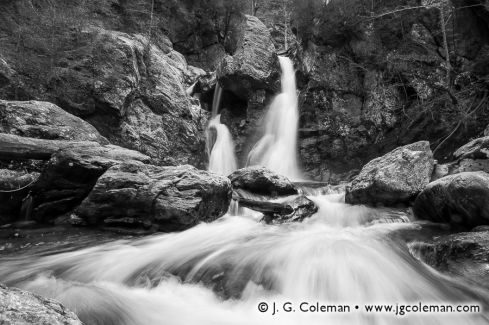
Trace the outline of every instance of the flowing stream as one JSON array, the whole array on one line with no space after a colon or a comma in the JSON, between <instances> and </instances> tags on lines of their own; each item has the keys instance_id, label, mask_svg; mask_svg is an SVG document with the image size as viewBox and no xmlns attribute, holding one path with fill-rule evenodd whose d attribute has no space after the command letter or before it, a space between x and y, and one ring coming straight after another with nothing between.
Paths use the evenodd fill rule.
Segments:
<instances>
[{"instance_id":1,"label":"flowing stream","mask_svg":"<svg viewBox=\"0 0 489 325\"><path fill-rule=\"evenodd\" d=\"M484 307L489 300L487 292L458 279L450 278L435 271L412 256L405 241L400 239L398 234L417 229L418 225L410 222L385 222L398 212L344 204L343 194L308 195L320 209L315 215L301 223L277 225L265 225L253 214L227 215L212 223L199 225L183 232L149 236L141 239L119 240L93 247L44 256L25 255L0 259L0 282L26 289L58 300L77 313L84 324L111 325L164 325L303 324L427 324L488 324L487 315L482 313L443 314L437 313L413 313L398 317L392 312L366 313L365 304L461 304L476 303ZM291 61L281 57L283 91L272 104L267 120L266 136L258 142L250 156L250 161L264 165L293 177L301 177L295 156L297 133L297 99ZM210 154L222 159L230 153L232 141L227 128L220 128L217 110L210 125L216 129L217 137ZM313 307L317 303L344 306L343 312L299 312L301 302ZM210 169L225 174L236 167L235 160L220 165L211 159ZM269 311L261 313L257 307L263 302L268 303ZM285 302L291 302L296 312L282 309ZM281 165L270 152L280 156ZM273 314L273 302L279 311Z\"/></svg>"}]
</instances>

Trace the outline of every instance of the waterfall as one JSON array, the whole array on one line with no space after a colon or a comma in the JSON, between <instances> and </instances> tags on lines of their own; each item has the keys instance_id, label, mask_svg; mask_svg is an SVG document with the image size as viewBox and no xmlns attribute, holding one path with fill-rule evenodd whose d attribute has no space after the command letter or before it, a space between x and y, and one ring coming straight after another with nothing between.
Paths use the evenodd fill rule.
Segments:
<instances>
[{"instance_id":1,"label":"waterfall","mask_svg":"<svg viewBox=\"0 0 489 325\"><path fill-rule=\"evenodd\" d=\"M234 145L230 131L225 125L220 122L220 114L218 114L222 97L222 89L217 82L215 89L212 106L212 113L206 133L207 134L206 143L209 160L208 170L226 176L228 175L237 169L237 164L234 149Z\"/></svg>"},{"instance_id":2,"label":"waterfall","mask_svg":"<svg viewBox=\"0 0 489 325\"><path fill-rule=\"evenodd\" d=\"M279 57L280 64L282 72L281 81L281 93L275 97L266 115L264 125L265 129L262 137L253 147L248 156L248 165L259 165L267 167L276 172L297 181L302 178L297 159L297 144L299 115L298 110L298 101L295 77L295 73L292 61L286 57Z\"/></svg>"}]
</instances>

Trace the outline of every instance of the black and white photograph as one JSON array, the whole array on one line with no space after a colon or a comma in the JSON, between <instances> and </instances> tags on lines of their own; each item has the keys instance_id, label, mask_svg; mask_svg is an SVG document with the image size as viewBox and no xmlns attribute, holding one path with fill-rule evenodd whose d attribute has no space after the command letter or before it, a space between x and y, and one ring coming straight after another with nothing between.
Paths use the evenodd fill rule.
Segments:
<instances>
[{"instance_id":1,"label":"black and white photograph","mask_svg":"<svg viewBox=\"0 0 489 325\"><path fill-rule=\"evenodd\" d=\"M0 325L489 325L489 0L0 0Z\"/></svg>"}]
</instances>

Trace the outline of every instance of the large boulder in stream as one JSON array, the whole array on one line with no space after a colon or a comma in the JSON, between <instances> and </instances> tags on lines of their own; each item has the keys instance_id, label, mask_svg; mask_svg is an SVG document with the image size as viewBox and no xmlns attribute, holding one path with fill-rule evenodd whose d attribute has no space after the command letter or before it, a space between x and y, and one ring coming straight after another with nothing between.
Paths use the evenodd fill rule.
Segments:
<instances>
[{"instance_id":1,"label":"large boulder in stream","mask_svg":"<svg viewBox=\"0 0 489 325\"><path fill-rule=\"evenodd\" d=\"M82 323L75 314L67 309L58 302L51 299L47 299L29 292L15 288L8 288L0 284L0 324L11 325L82 325Z\"/></svg>"},{"instance_id":2,"label":"large boulder in stream","mask_svg":"<svg viewBox=\"0 0 489 325\"><path fill-rule=\"evenodd\" d=\"M454 175L450 175L439 179L429 184L417 197L413 207L413 212L418 218L438 222L449 223L455 226L464 227L474 227L480 225L489 224L489 174L484 172L463 172Z\"/></svg>"},{"instance_id":3,"label":"large boulder in stream","mask_svg":"<svg viewBox=\"0 0 489 325\"><path fill-rule=\"evenodd\" d=\"M251 193L270 197L298 194L298 190L289 179L284 176L280 175L265 167L255 166L251 167L248 167L237 170L228 176L230 180L234 191L238 192L242 191L251 192Z\"/></svg>"},{"instance_id":4,"label":"large boulder in stream","mask_svg":"<svg viewBox=\"0 0 489 325\"><path fill-rule=\"evenodd\" d=\"M226 213L230 203L231 195L231 184L227 178L213 173L197 169L189 165L161 167L132 162L114 166L108 169L98 180L95 186L88 196L76 210L76 214L90 225L100 225L110 227L133 227L154 228L164 231L181 230L192 226L202 221L213 221Z\"/></svg>"},{"instance_id":5,"label":"large boulder in stream","mask_svg":"<svg viewBox=\"0 0 489 325\"><path fill-rule=\"evenodd\" d=\"M231 36L226 45L234 55L227 55L220 63L217 70L217 78L223 88L230 91L243 100L248 100L251 94L258 90L265 90L273 93L279 89L279 82L280 70L278 58L268 29L259 19L253 16L243 15L241 19L231 27Z\"/></svg>"},{"instance_id":6,"label":"large boulder in stream","mask_svg":"<svg viewBox=\"0 0 489 325\"><path fill-rule=\"evenodd\" d=\"M67 140L90 141L94 141L103 144L108 144L108 140L99 134L99 132L91 125L80 118L68 113L56 105L48 102L36 101L10 101L0 100L0 133L5 133L34 138L47 139Z\"/></svg>"},{"instance_id":7,"label":"large boulder in stream","mask_svg":"<svg viewBox=\"0 0 489 325\"><path fill-rule=\"evenodd\" d=\"M65 145L53 154L39 178L30 188L31 193L26 200L28 204L24 212L26 218L32 218L39 222L51 222L58 216L71 211L86 197L101 175L112 166L129 161L135 161L145 163L151 162L149 157L136 151L131 150L112 145L101 145L91 142L74 142L71 146L69 142L51 140L54 146L59 143Z\"/></svg>"},{"instance_id":8,"label":"large boulder in stream","mask_svg":"<svg viewBox=\"0 0 489 325\"><path fill-rule=\"evenodd\" d=\"M372 205L379 204L390 206L402 203L408 203L416 198L416 195L421 192L430 181L434 166L433 154L428 141L422 141L400 147L392 151L381 157L374 159L364 166L359 175L353 180L351 185L347 190L345 199L347 203L354 204L368 204Z\"/></svg>"}]
</instances>

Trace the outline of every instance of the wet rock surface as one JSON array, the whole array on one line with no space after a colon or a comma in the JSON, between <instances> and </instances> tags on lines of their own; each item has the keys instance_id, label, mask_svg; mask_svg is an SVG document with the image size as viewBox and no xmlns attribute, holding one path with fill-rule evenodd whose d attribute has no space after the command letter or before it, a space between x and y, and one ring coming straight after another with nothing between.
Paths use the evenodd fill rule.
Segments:
<instances>
[{"instance_id":1,"label":"wet rock surface","mask_svg":"<svg viewBox=\"0 0 489 325\"><path fill-rule=\"evenodd\" d=\"M442 272L457 276L464 277L481 284L486 284L489 277L489 272L487 269L487 263L489 263L489 232L486 230L475 232L466 232L440 236L430 241L415 243L411 245L411 250L422 260L429 265Z\"/></svg>"},{"instance_id":2,"label":"wet rock surface","mask_svg":"<svg viewBox=\"0 0 489 325\"><path fill-rule=\"evenodd\" d=\"M427 141L422 141L398 148L383 156L373 160L363 167L359 175L355 177L347 191L345 199L347 203L354 204L375 204L394 205L400 203L408 203L415 199L416 195L423 190L430 181L434 166L433 154Z\"/></svg>"},{"instance_id":3,"label":"wet rock surface","mask_svg":"<svg viewBox=\"0 0 489 325\"><path fill-rule=\"evenodd\" d=\"M200 222L212 221L222 216L227 211L231 197L231 184L227 178L208 172L195 169L191 166L161 167L136 163L125 163L110 168L101 176L88 196L74 212L90 225L116 224L120 226L128 226L137 225L144 228L155 228L164 231L172 231L188 228Z\"/></svg>"},{"instance_id":4,"label":"wet rock surface","mask_svg":"<svg viewBox=\"0 0 489 325\"><path fill-rule=\"evenodd\" d=\"M296 194L298 193L297 189L289 179L270 170L264 167L247 167L237 170L228 176L231 181L234 190L244 190L256 194L273 197Z\"/></svg>"},{"instance_id":5,"label":"wet rock surface","mask_svg":"<svg viewBox=\"0 0 489 325\"><path fill-rule=\"evenodd\" d=\"M294 198L286 201L282 203L287 209L283 211L279 212L273 211L264 211L264 216L262 220L263 221L268 224L281 224L291 222L299 222L303 221L307 218L309 218L317 212L318 208L315 203L307 198L306 196L301 195Z\"/></svg>"},{"instance_id":6,"label":"wet rock surface","mask_svg":"<svg viewBox=\"0 0 489 325\"><path fill-rule=\"evenodd\" d=\"M489 174L482 172L465 172L441 178L427 185L425 189L419 194L414 203L413 210L415 214L418 218L432 221L449 223L455 227L473 227L481 225L489 224Z\"/></svg>"},{"instance_id":7,"label":"wet rock surface","mask_svg":"<svg viewBox=\"0 0 489 325\"><path fill-rule=\"evenodd\" d=\"M0 324L25 325L82 325L82 323L75 314L67 309L59 303L51 299L47 299L31 293L15 288L8 288L0 284Z\"/></svg>"}]
</instances>

